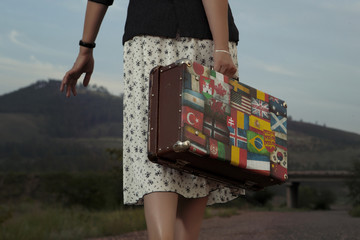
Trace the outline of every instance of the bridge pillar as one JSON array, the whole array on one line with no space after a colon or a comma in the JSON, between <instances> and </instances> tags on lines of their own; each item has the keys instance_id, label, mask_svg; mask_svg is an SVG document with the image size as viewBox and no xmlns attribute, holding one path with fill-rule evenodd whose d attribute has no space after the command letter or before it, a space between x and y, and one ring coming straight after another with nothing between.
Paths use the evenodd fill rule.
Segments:
<instances>
[{"instance_id":1,"label":"bridge pillar","mask_svg":"<svg viewBox=\"0 0 360 240\"><path fill-rule=\"evenodd\" d=\"M287 207L290 208L297 208L298 206L298 190L300 183L301 182L289 182L286 184L287 188L286 192L287 198Z\"/></svg>"}]
</instances>

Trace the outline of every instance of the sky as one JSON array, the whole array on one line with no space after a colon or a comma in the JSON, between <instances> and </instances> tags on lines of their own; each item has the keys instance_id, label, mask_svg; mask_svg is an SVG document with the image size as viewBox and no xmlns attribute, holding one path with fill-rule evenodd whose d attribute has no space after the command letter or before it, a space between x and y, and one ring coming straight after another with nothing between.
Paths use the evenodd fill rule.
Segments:
<instances>
[{"instance_id":1,"label":"sky","mask_svg":"<svg viewBox=\"0 0 360 240\"><path fill-rule=\"evenodd\" d=\"M242 82L286 101L288 105L288 114L294 119L326 126L360 134L360 105L357 97L360 87L360 2L356 0L233 0L229 0L237 27L240 33L240 39L238 46L239 75ZM0 96L29 85L39 80L61 79L74 62L78 52L78 41L81 39L86 0L39 0L35 1L21 0L0 0ZM122 38L128 0L115 0L114 5L109 8L96 41L97 45L94 51L95 61L95 70L90 84L106 87L112 94L119 95L123 91L122 72L123 63L122 52Z\"/></svg>"}]
</instances>

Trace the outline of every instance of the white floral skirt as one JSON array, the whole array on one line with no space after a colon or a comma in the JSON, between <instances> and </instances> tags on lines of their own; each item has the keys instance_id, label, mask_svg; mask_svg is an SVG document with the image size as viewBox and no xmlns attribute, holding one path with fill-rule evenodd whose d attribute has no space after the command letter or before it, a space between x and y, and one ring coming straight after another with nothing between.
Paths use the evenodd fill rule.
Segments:
<instances>
[{"instance_id":1,"label":"white floral skirt","mask_svg":"<svg viewBox=\"0 0 360 240\"><path fill-rule=\"evenodd\" d=\"M209 66L213 66L213 41L188 38L169 39L165 38L148 36L140 36L127 41L124 46L124 122L123 145L123 178L124 204L132 204L139 205L143 204L143 199L144 195L154 192L175 192L187 198L195 198L204 197L209 195L208 205L227 202L245 193L244 189L230 189L216 182L175 170L150 162L147 157L148 106L149 76L151 69L159 65L168 65L179 59L184 58L201 63L202 65ZM230 43L229 46L235 64L237 64L237 51L235 43Z\"/></svg>"}]
</instances>

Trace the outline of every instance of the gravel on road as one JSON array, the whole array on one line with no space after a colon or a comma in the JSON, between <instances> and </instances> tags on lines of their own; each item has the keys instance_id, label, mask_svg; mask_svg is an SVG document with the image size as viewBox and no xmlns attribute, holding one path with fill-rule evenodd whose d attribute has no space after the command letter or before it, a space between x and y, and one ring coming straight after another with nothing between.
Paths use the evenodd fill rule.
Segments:
<instances>
[{"instance_id":1,"label":"gravel on road","mask_svg":"<svg viewBox=\"0 0 360 240\"><path fill-rule=\"evenodd\" d=\"M217 217L210 218L203 221L202 227L199 240L293 240L360 240L360 218L354 218L348 215L347 211L333 210L331 211L306 211L292 212L252 211L242 211L237 215L225 218ZM112 237L98 238L95 240L147 240L146 231L140 231Z\"/></svg>"}]
</instances>

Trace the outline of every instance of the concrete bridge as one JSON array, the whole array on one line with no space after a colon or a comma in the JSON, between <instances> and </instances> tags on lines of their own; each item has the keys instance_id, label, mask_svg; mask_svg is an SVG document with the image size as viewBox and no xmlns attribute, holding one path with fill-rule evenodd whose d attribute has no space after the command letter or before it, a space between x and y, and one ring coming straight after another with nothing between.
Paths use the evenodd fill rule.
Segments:
<instances>
[{"instance_id":1,"label":"concrete bridge","mask_svg":"<svg viewBox=\"0 0 360 240\"><path fill-rule=\"evenodd\" d=\"M289 171L288 174L289 178L286 184L287 188L286 192L287 202L287 207L294 208L298 207L298 192L299 186L301 182L334 182L344 181L352 176L352 173L348 171Z\"/></svg>"}]
</instances>

